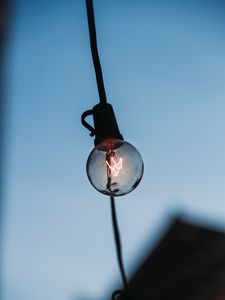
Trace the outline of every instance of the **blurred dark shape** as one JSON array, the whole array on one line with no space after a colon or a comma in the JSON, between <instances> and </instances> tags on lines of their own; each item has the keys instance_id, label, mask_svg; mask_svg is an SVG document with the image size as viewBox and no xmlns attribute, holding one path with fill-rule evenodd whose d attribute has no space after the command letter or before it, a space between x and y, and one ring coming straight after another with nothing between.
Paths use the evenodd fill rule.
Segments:
<instances>
[{"instance_id":1,"label":"blurred dark shape","mask_svg":"<svg viewBox=\"0 0 225 300\"><path fill-rule=\"evenodd\" d=\"M1 295L2 287L2 252L3 246L2 248L3 239L2 235L3 235L3 192L4 184L3 186L4 176L4 163L5 127L5 69L5 63L6 45L7 37L9 29L9 11L11 2L6 0L1 0L0 3L0 299L2 299Z\"/></svg>"},{"instance_id":2,"label":"blurred dark shape","mask_svg":"<svg viewBox=\"0 0 225 300\"><path fill-rule=\"evenodd\" d=\"M222 232L208 228L188 223L179 219L175 219L167 232L150 255L145 260L128 283L131 299L140 300L225 300L225 232ZM118 299L125 299L125 297L118 297Z\"/></svg>"}]
</instances>

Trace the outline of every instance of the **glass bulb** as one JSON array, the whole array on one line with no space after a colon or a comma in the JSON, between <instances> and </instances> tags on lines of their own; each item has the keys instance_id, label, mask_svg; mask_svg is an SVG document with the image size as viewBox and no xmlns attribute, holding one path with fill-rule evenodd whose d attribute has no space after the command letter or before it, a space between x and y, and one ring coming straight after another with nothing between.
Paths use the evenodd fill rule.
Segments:
<instances>
[{"instance_id":1,"label":"glass bulb","mask_svg":"<svg viewBox=\"0 0 225 300\"><path fill-rule=\"evenodd\" d=\"M142 158L140 154L136 148L127 142L122 140L114 139L106 139L95 147L90 154L88 158L86 167L87 173L89 180L95 189L104 194L111 196L119 196L124 195L130 192L136 188L142 178L144 167Z\"/></svg>"}]
</instances>

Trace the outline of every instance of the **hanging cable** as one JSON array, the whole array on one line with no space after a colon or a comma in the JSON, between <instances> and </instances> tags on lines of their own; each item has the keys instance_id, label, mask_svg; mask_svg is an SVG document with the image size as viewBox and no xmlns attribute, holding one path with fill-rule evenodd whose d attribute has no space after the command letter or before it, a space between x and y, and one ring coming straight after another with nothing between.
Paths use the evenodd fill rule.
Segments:
<instances>
[{"instance_id":1,"label":"hanging cable","mask_svg":"<svg viewBox=\"0 0 225 300\"><path fill-rule=\"evenodd\" d=\"M101 66L98 52L97 43L96 31L94 13L93 4L93 0L86 0L86 6L88 23L90 43L92 56L95 72L98 90L100 103L107 104L106 95ZM122 249L121 245L120 234L118 225L117 220L116 210L114 198L113 196L110 197L111 203L111 208L112 222L115 242L116 248L117 257L123 285L124 290L117 290L112 294L112 298L115 299L120 295L123 294L127 297L125 298L128 299L127 294L128 296L127 289L127 280L123 263L122 254ZM90 114L89 110L83 117L83 124L85 119L86 115ZM91 127L92 134L95 133ZM86 124L83 125L87 127Z\"/></svg>"},{"instance_id":2,"label":"hanging cable","mask_svg":"<svg viewBox=\"0 0 225 300\"><path fill-rule=\"evenodd\" d=\"M94 13L93 5L93 1L91 0L86 0L86 7L88 23L89 32L90 44L92 56L95 72L98 90L99 95L99 99L101 103L107 103L106 96L102 72L101 65L98 52L97 43L96 31Z\"/></svg>"},{"instance_id":3,"label":"hanging cable","mask_svg":"<svg viewBox=\"0 0 225 300\"><path fill-rule=\"evenodd\" d=\"M111 203L111 208L112 220L114 235L116 246L117 255L119 267L120 269L124 289L127 289L127 281L124 266L123 264L122 253L121 243L119 229L118 225L116 212L115 201L113 196L110 197Z\"/></svg>"},{"instance_id":4,"label":"hanging cable","mask_svg":"<svg viewBox=\"0 0 225 300\"><path fill-rule=\"evenodd\" d=\"M112 221L114 236L116 247L117 256L119 268L123 285L123 289L121 290L115 290L112 294L112 300L122 299L125 300L135 300L131 295L128 288L128 284L122 257L122 249L120 235L119 228L117 220L117 217L115 204L115 200L113 196L110 196L111 208Z\"/></svg>"}]
</instances>

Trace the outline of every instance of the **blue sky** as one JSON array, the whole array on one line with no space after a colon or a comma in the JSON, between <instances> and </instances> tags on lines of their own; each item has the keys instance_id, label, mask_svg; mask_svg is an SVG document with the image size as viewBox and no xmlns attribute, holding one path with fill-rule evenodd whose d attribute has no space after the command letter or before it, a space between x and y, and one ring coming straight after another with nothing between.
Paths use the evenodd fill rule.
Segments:
<instances>
[{"instance_id":1,"label":"blue sky","mask_svg":"<svg viewBox=\"0 0 225 300\"><path fill-rule=\"evenodd\" d=\"M73 300L93 300L109 297L111 290L120 283L111 225L109 199L95 191L89 183L85 173L86 159L93 147L93 141L80 123L80 117L83 111L96 105L98 98L90 51L84 0L40 1L17 0L12 18L12 26L7 59L7 149L5 177L4 274L4 300ZM206 222L220 228L225 228L225 117L225 42L224 38L225 8L221 1L108 1L94 0L99 49L108 99L113 105L121 131L127 141L131 142L142 154L145 165L144 177L138 188L132 193L117 200L118 215L121 231L126 268L129 275L140 260L143 253L153 246L168 220L178 212L197 222Z\"/></svg>"}]
</instances>

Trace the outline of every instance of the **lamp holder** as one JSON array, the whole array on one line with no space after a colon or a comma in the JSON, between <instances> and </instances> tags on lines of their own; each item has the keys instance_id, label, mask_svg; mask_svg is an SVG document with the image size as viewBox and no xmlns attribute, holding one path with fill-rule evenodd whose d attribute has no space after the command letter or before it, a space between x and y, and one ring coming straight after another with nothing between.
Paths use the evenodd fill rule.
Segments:
<instances>
[{"instance_id":1,"label":"lamp holder","mask_svg":"<svg viewBox=\"0 0 225 300\"><path fill-rule=\"evenodd\" d=\"M95 138L94 142L95 146L104 140L108 138L110 138L124 140L122 135L119 130L119 129L113 109L112 105L108 103L100 103L96 105L90 110L88 110L83 113L81 117L81 121L84 127L85 127L91 132L89 136L95 136ZM88 123L85 121L86 117L92 115L94 123L94 127L93 127Z\"/></svg>"}]
</instances>

